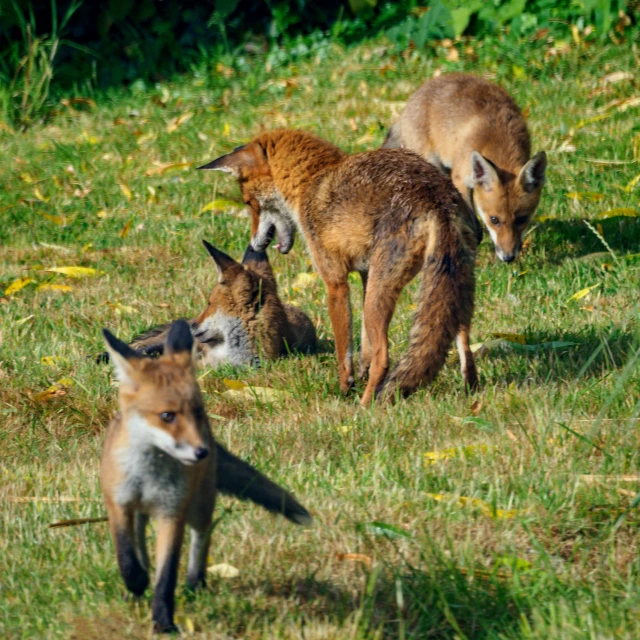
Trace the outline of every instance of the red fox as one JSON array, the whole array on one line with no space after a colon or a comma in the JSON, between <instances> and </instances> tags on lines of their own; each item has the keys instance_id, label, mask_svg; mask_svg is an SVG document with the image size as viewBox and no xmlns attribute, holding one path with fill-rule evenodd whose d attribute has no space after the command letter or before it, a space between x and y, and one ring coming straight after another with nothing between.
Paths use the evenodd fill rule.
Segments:
<instances>
[{"instance_id":1,"label":"red fox","mask_svg":"<svg viewBox=\"0 0 640 640\"><path fill-rule=\"evenodd\" d=\"M450 173L454 184L467 203L485 223L499 258L505 262L512 262L519 255L524 235L538 205L545 178L547 159L543 150L530 159L531 145L526 122L518 106L504 89L477 76L453 73L428 80L411 96L398 120L392 127L383 146L385 148L403 147L416 152L442 170Z\"/></svg>"},{"instance_id":2,"label":"red fox","mask_svg":"<svg viewBox=\"0 0 640 640\"><path fill-rule=\"evenodd\" d=\"M388 398L397 391L406 396L422 382L431 382L443 365L451 342L456 336L465 380L470 389L477 386L477 375L467 339L473 312L475 285L474 272L476 248L482 233L481 227L446 176L412 152L399 149L384 149L350 156L333 145L303 131L279 130L259 135L252 142L200 168L230 172L238 178L244 201L252 211L252 247L263 251L277 233L279 251L286 254L293 245L296 228L304 235L316 268L327 286L329 311L335 337L341 392L346 393L354 383L348 274L354 270L360 273L365 291L360 375L369 371L369 378L361 403L367 406L377 392ZM411 329L408 350L388 377L388 329L400 291L420 272L424 275L418 310Z\"/></svg>"},{"instance_id":3,"label":"red fox","mask_svg":"<svg viewBox=\"0 0 640 640\"><path fill-rule=\"evenodd\" d=\"M295 352L311 353L317 350L317 339L315 329L309 317L301 310L294 306L283 304L278 294L276 281L266 253L256 251L248 247L240 264L205 240L203 244L213 259L216 269L218 281L211 292L207 308L196 318L189 323L202 359L207 364L217 367L224 363L259 366L261 356L269 360ZM129 345L147 356L162 354L163 345L171 323L150 330L136 337Z\"/></svg>"},{"instance_id":4,"label":"red fox","mask_svg":"<svg viewBox=\"0 0 640 640\"><path fill-rule=\"evenodd\" d=\"M187 583L193 588L203 585L216 495L218 491L250 500L299 524L311 524L310 514L293 497L249 465L235 457L213 439L194 371L192 334L186 321L177 321L168 332L163 355L154 359L142 356L117 339L108 330L103 330L106 345L118 377L120 411L109 425L103 452L100 477L119 568L127 589L135 595L141 595L148 585L150 565L145 542L145 529L150 516L157 519L156 572L152 619L155 632L174 632L174 595L181 547L186 524L191 530Z\"/></svg>"}]
</instances>

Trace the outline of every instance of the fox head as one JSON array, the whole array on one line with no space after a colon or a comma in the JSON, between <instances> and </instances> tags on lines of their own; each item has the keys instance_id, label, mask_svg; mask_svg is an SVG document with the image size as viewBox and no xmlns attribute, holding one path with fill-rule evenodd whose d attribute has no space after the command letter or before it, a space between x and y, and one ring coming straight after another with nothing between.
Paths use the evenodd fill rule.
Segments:
<instances>
[{"instance_id":1,"label":"fox head","mask_svg":"<svg viewBox=\"0 0 640 640\"><path fill-rule=\"evenodd\" d=\"M157 358L144 357L119 340L107 330L103 329L104 340L119 381L119 391L122 420L127 427L132 440L156 447L185 465L193 465L205 459L209 454L209 428L201 394L195 375L193 361L193 338L188 324L181 320L174 323L168 334L163 355Z\"/></svg>"},{"instance_id":2,"label":"fox head","mask_svg":"<svg viewBox=\"0 0 640 640\"><path fill-rule=\"evenodd\" d=\"M509 174L497 168L493 163L476 151L472 151L470 159L471 165L471 178L467 185L472 189L471 198L473 207L482 219L488 230L495 247L496 254L504 262L512 262L519 254L524 236L537 208L545 178L547 160L545 152L539 152L522 167L517 175Z\"/></svg>"},{"instance_id":3,"label":"fox head","mask_svg":"<svg viewBox=\"0 0 640 640\"><path fill-rule=\"evenodd\" d=\"M265 251L255 251L250 244L246 251L241 264L203 239L203 243L212 258L216 269L218 281L210 293L207 307L192 324L192 331L198 342L212 346L221 341L225 329L224 324L240 323L244 320L249 321L259 313L266 288L272 286L274 279ZM243 333L237 330L237 334Z\"/></svg>"}]
</instances>

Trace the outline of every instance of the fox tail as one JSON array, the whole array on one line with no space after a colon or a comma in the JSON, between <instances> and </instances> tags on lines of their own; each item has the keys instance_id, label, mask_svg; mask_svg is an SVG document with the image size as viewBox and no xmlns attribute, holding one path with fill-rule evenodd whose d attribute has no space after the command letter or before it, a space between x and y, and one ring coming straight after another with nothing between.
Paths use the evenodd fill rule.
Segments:
<instances>
[{"instance_id":1,"label":"fox tail","mask_svg":"<svg viewBox=\"0 0 640 640\"><path fill-rule=\"evenodd\" d=\"M216 442L218 471L217 480L217 489L222 493L234 496L242 500L250 500L257 504L274 513L280 513L296 524L307 525L312 524L312 517L304 507L294 499L292 495L266 477L249 464L235 456Z\"/></svg>"},{"instance_id":2,"label":"fox tail","mask_svg":"<svg viewBox=\"0 0 640 640\"><path fill-rule=\"evenodd\" d=\"M461 326L470 324L474 307L475 283L474 269L475 257L463 244L460 237L452 226L444 232L434 248L426 254L422 270L422 281L417 309L410 331L408 348L378 390L378 396L383 399L392 399L396 393L406 397L422 384L427 384L434 380L445 362L449 349Z\"/></svg>"}]
</instances>

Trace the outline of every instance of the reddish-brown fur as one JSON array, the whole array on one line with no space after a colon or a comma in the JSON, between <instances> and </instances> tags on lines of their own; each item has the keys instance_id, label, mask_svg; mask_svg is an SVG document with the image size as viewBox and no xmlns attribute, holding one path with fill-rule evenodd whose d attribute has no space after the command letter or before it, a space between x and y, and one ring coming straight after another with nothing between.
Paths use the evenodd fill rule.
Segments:
<instances>
[{"instance_id":1,"label":"reddish-brown fur","mask_svg":"<svg viewBox=\"0 0 640 640\"><path fill-rule=\"evenodd\" d=\"M330 317L335 337L341 391L346 392L353 383L351 327L348 272L359 271L365 287L361 373L369 372L369 380L361 403L368 404L378 390L386 396L411 393L419 383L431 381L443 365L450 343L457 334L465 381L472 389L478 382L468 343L468 333L473 312L475 251L482 232L477 221L459 197L449 179L413 153L405 150L380 150L350 156L329 143L302 131L281 130L263 134L242 148L203 167L231 172L239 179L244 201L252 208L252 246L261 251L270 242L274 226L282 253L291 249L296 226L304 236L317 269L327 286ZM383 386L388 366L388 329L399 293L420 270L424 276L423 293L411 332L409 348Z\"/></svg>"},{"instance_id":2,"label":"reddish-brown fur","mask_svg":"<svg viewBox=\"0 0 640 640\"><path fill-rule=\"evenodd\" d=\"M523 237L539 202L546 166L546 157L543 151L530 159L531 144L526 122L518 106L504 89L479 77L466 74L448 74L427 81L410 97L404 110L390 131L384 146L388 148L405 147L418 153L444 171L450 172L454 185L487 226L500 258L508 262L515 259L521 248Z\"/></svg>"}]
</instances>

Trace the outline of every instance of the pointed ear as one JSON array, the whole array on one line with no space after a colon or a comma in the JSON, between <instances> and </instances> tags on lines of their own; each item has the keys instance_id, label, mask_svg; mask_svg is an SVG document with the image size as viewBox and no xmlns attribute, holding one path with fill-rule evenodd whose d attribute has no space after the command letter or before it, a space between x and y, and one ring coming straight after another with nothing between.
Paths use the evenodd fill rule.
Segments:
<instances>
[{"instance_id":1,"label":"pointed ear","mask_svg":"<svg viewBox=\"0 0 640 640\"><path fill-rule=\"evenodd\" d=\"M245 265L249 263L269 263L268 257L266 251L255 251L250 243L245 252L242 260L242 264Z\"/></svg>"},{"instance_id":2,"label":"pointed ear","mask_svg":"<svg viewBox=\"0 0 640 640\"><path fill-rule=\"evenodd\" d=\"M472 173L472 188L480 187L487 191L491 191L496 184L498 183L499 179L496 171L492 164L477 151L473 151L470 157Z\"/></svg>"},{"instance_id":3,"label":"pointed ear","mask_svg":"<svg viewBox=\"0 0 640 640\"><path fill-rule=\"evenodd\" d=\"M134 368L131 362L140 358L140 355L133 350L125 343L116 338L111 332L103 328L102 332L110 359L114 366L118 380L123 383L133 384L133 378Z\"/></svg>"},{"instance_id":4,"label":"pointed ear","mask_svg":"<svg viewBox=\"0 0 640 640\"><path fill-rule=\"evenodd\" d=\"M546 153L542 150L532 158L522 167L518 179L525 192L530 193L539 188L544 184L545 180L547 161Z\"/></svg>"},{"instance_id":5,"label":"pointed ear","mask_svg":"<svg viewBox=\"0 0 640 640\"><path fill-rule=\"evenodd\" d=\"M167 336L165 349L165 353L170 354L187 354L191 360L194 344L194 340L188 323L184 320L177 320L171 327Z\"/></svg>"},{"instance_id":6,"label":"pointed ear","mask_svg":"<svg viewBox=\"0 0 640 640\"><path fill-rule=\"evenodd\" d=\"M204 165L197 168L201 170L216 170L230 173L237 178L246 173L267 164L265 153L261 146L255 143L251 143L237 148L232 152Z\"/></svg>"},{"instance_id":7,"label":"pointed ear","mask_svg":"<svg viewBox=\"0 0 640 640\"><path fill-rule=\"evenodd\" d=\"M219 283L223 281L225 272L231 267L237 264L231 257L216 248L204 239L203 244L213 259L217 272Z\"/></svg>"}]
</instances>

